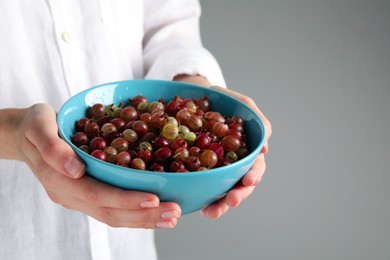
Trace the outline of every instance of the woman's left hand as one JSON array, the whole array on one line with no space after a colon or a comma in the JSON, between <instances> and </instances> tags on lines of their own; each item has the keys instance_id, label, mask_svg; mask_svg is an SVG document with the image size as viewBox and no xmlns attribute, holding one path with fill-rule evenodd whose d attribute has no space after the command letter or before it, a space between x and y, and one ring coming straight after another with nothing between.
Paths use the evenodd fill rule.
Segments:
<instances>
[{"instance_id":1,"label":"woman's left hand","mask_svg":"<svg viewBox=\"0 0 390 260\"><path fill-rule=\"evenodd\" d=\"M232 189L221 199L214 203L201 210L201 212L205 217L212 218L217 218L225 214L229 208L233 207L237 207L242 201L252 194L255 188L260 182L266 170L265 155L268 151L268 141L272 133L272 129L271 124L257 106L252 98L241 94L232 90L214 86L210 87L219 91L224 92L240 100L249 106L259 114L265 126L266 130L266 140L264 146L249 171L245 174L240 183L239 183Z\"/></svg>"},{"instance_id":2,"label":"woman's left hand","mask_svg":"<svg viewBox=\"0 0 390 260\"><path fill-rule=\"evenodd\" d=\"M211 86L207 79L200 76L179 75L174 78L174 80L179 81L186 82L212 88L230 95L238 99L250 107L258 113L263 122L266 129L266 138L265 143L259 155L250 169L244 176L241 181L222 198L214 203L202 209L201 212L205 217L212 218L217 218L225 214L229 208L236 207L244 200L253 193L254 189L260 182L266 170L265 155L269 150L268 141L272 133L272 127L270 122L260 110L252 98L249 97L232 90L215 86Z\"/></svg>"}]
</instances>

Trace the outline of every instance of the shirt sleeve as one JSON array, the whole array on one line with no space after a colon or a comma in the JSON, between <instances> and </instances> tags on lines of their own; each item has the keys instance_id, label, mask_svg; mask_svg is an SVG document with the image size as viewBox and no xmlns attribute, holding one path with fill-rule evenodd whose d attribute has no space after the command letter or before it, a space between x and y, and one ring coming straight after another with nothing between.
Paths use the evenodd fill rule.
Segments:
<instances>
[{"instance_id":1,"label":"shirt sleeve","mask_svg":"<svg viewBox=\"0 0 390 260\"><path fill-rule=\"evenodd\" d=\"M216 59L208 50L204 48L201 40L199 26L199 20L201 13L201 8L198 0L169 0L163 1L147 0L145 3L145 9L143 50L145 79L157 79L172 80L174 76L181 74L196 75L200 75L208 79L211 84L226 87L226 84L220 67Z\"/></svg>"}]
</instances>

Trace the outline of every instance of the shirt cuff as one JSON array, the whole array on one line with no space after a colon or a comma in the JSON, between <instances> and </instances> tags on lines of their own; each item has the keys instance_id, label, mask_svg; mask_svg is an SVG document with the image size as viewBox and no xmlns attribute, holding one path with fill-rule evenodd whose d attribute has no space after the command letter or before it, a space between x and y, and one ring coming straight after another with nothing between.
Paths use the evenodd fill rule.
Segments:
<instances>
[{"instance_id":1,"label":"shirt cuff","mask_svg":"<svg viewBox=\"0 0 390 260\"><path fill-rule=\"evenodd\" d=\"M156 58L145 76L145 79L152 79L171 80L176 76L181 74L194 75L199 75L205 77L212 85L216 85L222 87L227 87L220 67L214 56L207 50L201 47L197 48L172 50L164 52Z\"/></svg>"}]
</instances>

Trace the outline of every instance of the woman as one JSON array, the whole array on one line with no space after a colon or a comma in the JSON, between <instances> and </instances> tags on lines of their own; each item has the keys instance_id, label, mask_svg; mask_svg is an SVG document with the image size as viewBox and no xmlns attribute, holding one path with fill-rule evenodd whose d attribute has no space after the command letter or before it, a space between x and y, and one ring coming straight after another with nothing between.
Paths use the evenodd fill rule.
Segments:
<instances>
[{"instance_id":1,"label":"woman","mask_svg":"<svg viewBox=\"0 0 390 260\"><path fill-rule=\"evenodd\" d=\"M134 191L124 191L97 181L84 174L85 166L69 147L57 136L56 110L71 96L88 87L102 83L128 79L161 79L188 82L208 87L213 86L244 101L258 112L266 124L268 139L271 133L270 124L251 99L231 90L224 89L225 83L218 64L211 54L202 47L199 32L200 5L196 0L144 1L92 1L24 1L1 1L0 6L0 109L0 208L0 255L6 259L157 259L153 237L153 228L174 228L182 212L178 204L170 202L160 202L156 195ZM204 217L217 218L249 196L259 182L265 170L264 154L268 149L267 143L250 171L244 177L241 184L230 191L224 198L202 210Z\"/></svg>"}]
</instances>

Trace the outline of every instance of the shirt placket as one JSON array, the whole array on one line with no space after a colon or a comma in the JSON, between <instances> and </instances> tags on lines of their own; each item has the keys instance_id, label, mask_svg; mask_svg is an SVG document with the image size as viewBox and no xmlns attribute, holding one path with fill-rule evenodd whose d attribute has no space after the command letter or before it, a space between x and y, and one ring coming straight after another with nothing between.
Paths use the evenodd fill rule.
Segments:
<instances>
[{"instance_id":1,"label":"shirt placket","mask_svg":"<svg viewBox=\"0 0 390 260\"><path fill-rule=\"evenodd\" d=\"M86 88L86 82L85 75L87 75L84 70L83 61L80 51L80 39L77 39L77 31L79 30L74 20L74 15L72 11L71 1L57 0L59 1L50 0L48 2L50 6L50 10L52 15L55 34L59 53L60 53L65 83L71 96Z\"/></svg>"}]
</instances>

